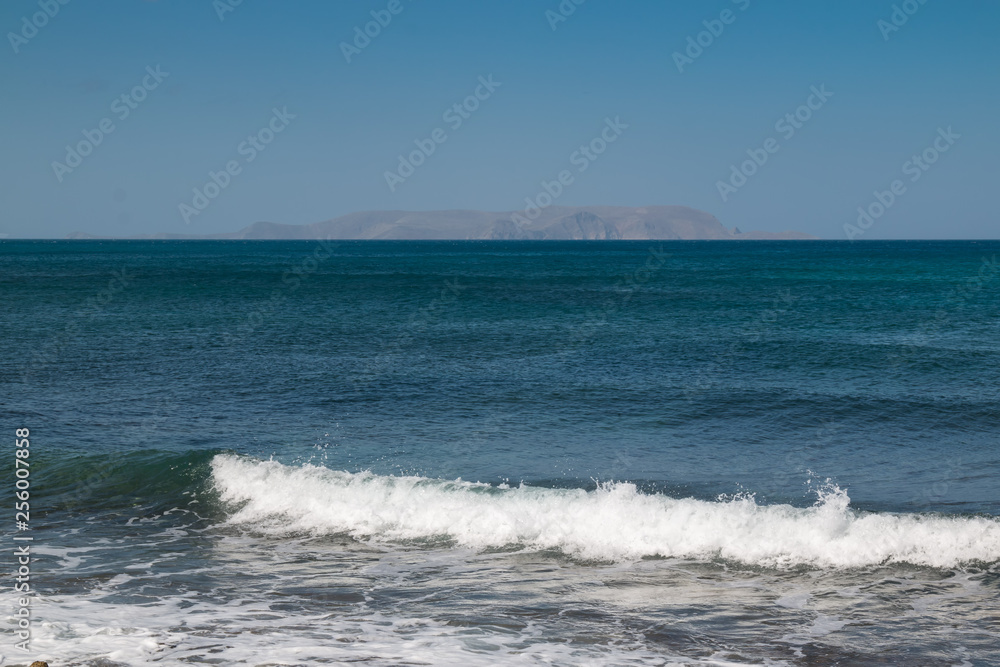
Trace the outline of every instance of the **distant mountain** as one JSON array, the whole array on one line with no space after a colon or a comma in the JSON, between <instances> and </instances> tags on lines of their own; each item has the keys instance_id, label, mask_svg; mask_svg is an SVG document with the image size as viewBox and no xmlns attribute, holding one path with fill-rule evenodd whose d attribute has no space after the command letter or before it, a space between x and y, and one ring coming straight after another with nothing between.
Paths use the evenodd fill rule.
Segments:
<instances>
[{"instance_id":1,"label":"distant mountain","mask_svg":"<svg viewBox=\"0 0 1000 667\"><path fill-rule=\"evenodd\" d=\"M771 232L728 230L713 216L705 212L682 206L616 207L607 206L561 207L554 206L534 211L534 220L523 211L502 213L468 210L418 212L400 211L372 211L353 213L326 221L305 225L290 225L267 222L257 222L236 232L201 236L172 234L145 235L133 238L160 239L308 240L312 239L427 240L745 240L804 240L818 238L796 231ZM77 232L66 238L98 238Z\"/></svg>"}]
</instances>

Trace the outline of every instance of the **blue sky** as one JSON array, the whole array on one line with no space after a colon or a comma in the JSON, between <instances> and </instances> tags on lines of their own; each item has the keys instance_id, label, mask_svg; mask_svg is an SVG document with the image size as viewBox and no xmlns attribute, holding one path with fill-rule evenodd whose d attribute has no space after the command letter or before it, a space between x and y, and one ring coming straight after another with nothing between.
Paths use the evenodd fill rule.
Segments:
<instances>
[{"instance_id":1,"label":"blue sky","mask_svg":"<svg viewBox=\"0 0 1000 667\"><path fill-rule=\"evenodd\" d=\"M14 237L59 237L76 230L112 236L168 232L200 234L235 230L258 220L302 224L369 209L453 209L518 210L571 162L571 154L599 137L608 117L628 126L556 199L561 205L686 205L709 211L731 228L771 230L796 229L832 239L845 238L861 207L879 213L877 192L899 192L857 238L999 238L995 200L1000 118L1000 2L913 0L634 2L564 0L565 17L557 0L399 1L289 2L246 0L222 13L235 0L146 1L6 0L0 7L2 96L0 142L1 233ZM446 139L392 190L384 175L440 128ZM374 13L392 19L347 61L343 49ZM66 148L96 138L101 140L70 169ZM455 128L442 114L471 97L461 125ZM676 59L699 35L704 46L679 70ZM791 136L775 122L798 111L801 120ZM211 183L210 171L222 184L200 203L193 191ZM916 171L905 163L926 150L935 161ZM499 85L487 93L478 80L491 77ZM186 217L181 205L208 204ZM103 120L115 126L111 133L99 132ZM810 98L813 86L830 94ZM253 135L263 151L244 143ZM763 164L742 165L755 154Z\"/></svg>"}]
</instances>

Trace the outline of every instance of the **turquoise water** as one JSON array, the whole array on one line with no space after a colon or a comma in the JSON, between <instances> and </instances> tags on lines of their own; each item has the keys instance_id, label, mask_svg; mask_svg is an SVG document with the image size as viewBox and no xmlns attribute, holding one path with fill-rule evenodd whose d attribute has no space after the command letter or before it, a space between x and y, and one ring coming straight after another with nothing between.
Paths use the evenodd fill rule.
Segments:
<instances>
[{"instance_id":1,"label":"turquoise water","mask_svg":"<svg viewBox=\"0 0 1000 667\"><path fill-rule=\"evenodd\" d=\"M997 644L1000 520L997 386L1000 379L1000 242L53 242L1 240L3 423L31 430L36 591L35 653L63 663L183 664L209 657L222 663L497 664L991 664Z\"/></svg>"}]
</instances>

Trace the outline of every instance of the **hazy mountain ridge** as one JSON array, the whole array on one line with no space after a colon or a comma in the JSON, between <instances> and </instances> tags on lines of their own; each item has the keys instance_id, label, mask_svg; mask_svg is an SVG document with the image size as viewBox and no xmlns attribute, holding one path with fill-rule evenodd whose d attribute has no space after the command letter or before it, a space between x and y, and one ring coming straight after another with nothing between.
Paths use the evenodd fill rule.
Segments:
<instances>
[{"instance_id":1,"label":"hazy mountain ridge","mask_svg":"<svg viewBox=\"0 0 1000 667\"><path fill-rule=\"evenodd\" d=\"M712 214L684 206L616 207L611 206L552 207L541 210L532 221L522 212L512 213L460 210L419 212L403 211L368 211L352 213L325 221L304 225L291 225L260 221L233 233L202 235L163 234L137 236L133 238L160 239L301 240L320 239L365 240L715 240L804 240L818 238L796 231L772 232L753 231L746 233L725 228ZM66 238L98 238L82 233L73 233Z\"/></svg>"}]
</instances>

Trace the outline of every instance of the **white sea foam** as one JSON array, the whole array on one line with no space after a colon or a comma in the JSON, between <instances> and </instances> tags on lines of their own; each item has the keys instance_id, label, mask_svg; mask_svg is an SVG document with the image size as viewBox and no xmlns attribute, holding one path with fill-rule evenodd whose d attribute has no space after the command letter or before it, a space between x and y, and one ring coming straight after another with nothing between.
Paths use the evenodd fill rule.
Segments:
<instances>
[{"instance_id":1,"label":"white sea foam","mask_svg":"<svg viewBox=\"0 0 1000 667\"><path fill-rule=\"evenodd\" d=\"M238 604L222 605L190 595L137 605L108 603L91 597L51 597L40 600L39 615L32 631L30 658L65 664L110 664L134 667L186 667L194 663L266 665L363 663L372 667L388 667L402 664L450 667L484 667L496 665L543 665L547 667L601 667L612 664L640 667L745 667L748 662L727 660L724 656L695 659L672 658L635 642L622 641L620 645L571 645L561 638L547 639L541 629L530 625L519 633L474 631L437 620L383 615L375 613L340 616L323 613L277 614L266 601L241 600ZM27 664L23 654L0 655L0 664ZM6 590L0 592L0 604L6 609L15 596ZM7 617L7 625L17 625L14 617Z\"/></svg>"},{"instance_id":2,"label":"white sea foam","mask_svg":"<svg viewBox=\"0 0 1000 667\"><path fill-rule=\"evenodd\" d=\"M526 549L559 549L578 558L626 561L648 556L725 559L777 568L799 564L838 568L901 563L947 568L969 563L1000 561L1000 521L992 518L858 512L849 508L849 496L835 486L821 492L815 506L760 505L750 496L714 502L641 493L630 483L610 483L592 491L530 487L500 488L478 483L343 472L307 465L297 467L221 454L212 460L213 480L223 500L236 504L230 521L268 533L347 534L359 540L390 542L446 538L461 546L479 549L517 546Z\"/></svg>"}]
</instances>

